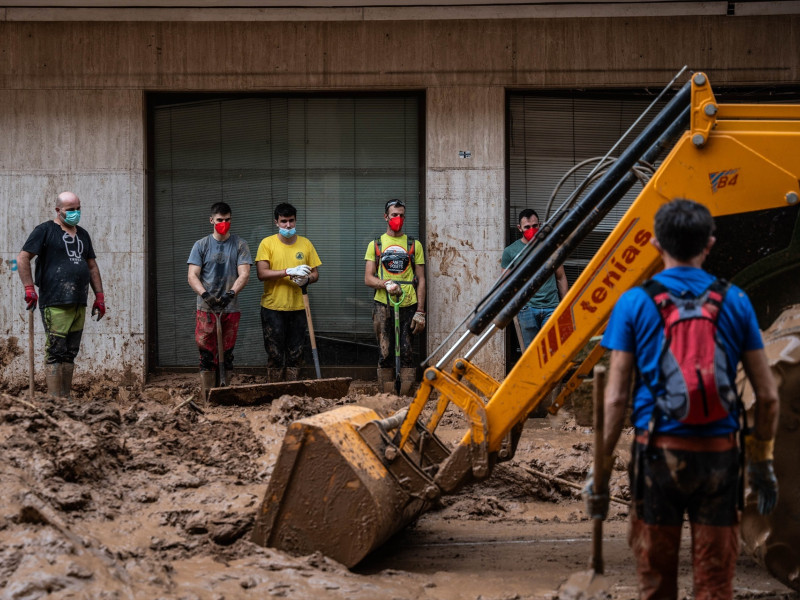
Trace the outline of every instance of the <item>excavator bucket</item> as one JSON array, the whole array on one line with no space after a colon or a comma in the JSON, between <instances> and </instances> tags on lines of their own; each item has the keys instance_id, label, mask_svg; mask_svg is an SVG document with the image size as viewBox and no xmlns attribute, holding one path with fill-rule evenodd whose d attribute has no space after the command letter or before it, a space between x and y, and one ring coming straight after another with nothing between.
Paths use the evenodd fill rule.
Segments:
<instances>
[{"instance_id":1,"label":"excavator bucket","mask_svg":"<svg viewBox=\"0 0 800 600\"><path fill-rule=\"evenodd\" d=\"M288 428L263 501L257 517L252 539L255 543L280 549L299 556L319 551L349 567L354 566L370 552L427 509L440 492L425 472L424 467L447 456L447 449L438 441L425 443L430 453L422 459L395 450L388 433L400 425L405 411L383 420L373 409L350 405L294 422Z\"/></svg>"}]
</instances>

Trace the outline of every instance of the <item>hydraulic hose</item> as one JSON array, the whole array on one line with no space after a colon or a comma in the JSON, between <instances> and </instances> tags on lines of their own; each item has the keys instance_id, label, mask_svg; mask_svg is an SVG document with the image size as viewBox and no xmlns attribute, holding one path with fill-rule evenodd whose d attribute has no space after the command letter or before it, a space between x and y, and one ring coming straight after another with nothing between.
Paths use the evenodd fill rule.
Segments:
<instances>
[{"instance_id":1,"label":"hydraulic hose","mask_svg":"<svg viewBox=\"0 0 800 600\"><path fill-rule=\"evenodd\" d=\"M580 228L586 218L597 215L596 207L608 197L609 209L629 190L637 178L628 171L654 146L658 148L657 156L663 149L661 142L665 132L676 127L676 121L683 121L684 114L688 117L691 93L691 82L687 82L645 129L630 145L589 192L550 233L544 227L537 236L545 234L544 239L538 239L536 246L517 268L503 281L491 299L477 313L468 326L469 331L475 335L480 335L491 321L503 329L538 289L552 270L546 272L541 269L558 249L563 260L583 237L572 236L579 228L587 234L592 228ZM688 124L688 120L680 124L682 129ZM504 317L496 319L502 311Z\"/></svg>"}]
</instances>

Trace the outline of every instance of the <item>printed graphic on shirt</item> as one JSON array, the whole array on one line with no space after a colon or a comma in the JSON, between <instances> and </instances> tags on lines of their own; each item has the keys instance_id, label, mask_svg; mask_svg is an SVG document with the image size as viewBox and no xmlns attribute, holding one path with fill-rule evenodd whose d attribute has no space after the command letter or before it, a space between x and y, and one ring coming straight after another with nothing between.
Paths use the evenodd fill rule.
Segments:
<instances>
[{"instance_id":1,"label":"printed graphic on shirt","mask_svg":"<svg viewBox=\"0 0 800 600\"><path fill-rule=\"evenodd\" d=\"M73 264L77 264L81 262L84 248L83 242L81 240L77 235L73 237L73 236L65 232L62 237L64 243L67 256Z\"/></svg>"},{"instance_id":2,"label":"printed graphic on shirt","mask_svg":"<svg viewBox=\"0 0 800 600\"><path fill-rule=\"evenodd\" d=\"M302 261L304 259L305 255L302 251L298 251L295 255L295 258Z\"/></svg>"},{"instance_id":3,"label":"printed graphic on shirt","mask_svg":"<svg viewBox=\"0 0 800 600\"><path fill-rule=\"evenodd\" d=\"M397 245L391 245L384 250L381 256L381 264L385 270L394 275L399 275L404 273L410 269L411 263L408 253L405 248Z\"/></svg>"}]
</instances>

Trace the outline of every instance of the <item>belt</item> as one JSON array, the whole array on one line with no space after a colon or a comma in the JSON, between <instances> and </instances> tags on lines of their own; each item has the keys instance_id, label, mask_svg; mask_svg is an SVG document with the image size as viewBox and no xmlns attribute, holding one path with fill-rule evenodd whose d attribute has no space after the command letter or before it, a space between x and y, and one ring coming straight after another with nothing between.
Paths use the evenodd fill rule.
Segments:
<instances>
[{"instance_id":1,"label":"belt","mask_svg":"<svg viewBox=\"0 0 800 600\"><path fill-rule=\"evenodd\" d=\"M671 450L678 450L700 452L724 452L735 448L738 446L735 433L730 433L722 436L712 436L708 437L696 436L682 436L659 434L655 434L650 442L650 446ZM635 438L636 442L644 445L648 445L649 434L646 432L638 432Z\"/></svg>"}]
</instances>

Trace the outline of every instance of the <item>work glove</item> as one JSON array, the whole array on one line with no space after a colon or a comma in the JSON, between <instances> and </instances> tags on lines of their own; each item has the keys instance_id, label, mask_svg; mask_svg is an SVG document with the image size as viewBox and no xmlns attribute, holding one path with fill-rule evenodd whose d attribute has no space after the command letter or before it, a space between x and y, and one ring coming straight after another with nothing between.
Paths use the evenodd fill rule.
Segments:
<instances>
[{"instance_id":1,"label":"work glove","mask_svg":"<svg viewBox=\"0 0 800 600\"><path fill-rule=\"evenodd\" d=\"M309 281L308 277L304 276L292 276L290 280L298 286L301 287L305 286L308 282Z\"/></svg>"},{"instance_id":2,"label":"work glove","mask_svg":"<svg viewBox=\"0 0 800 600\"><path fill-rule=\"evenodd\" d=\"M745 438L745 453L749 460L747 472L750 486L758 494L758 510L761 515L768 515L775 507L778 497L778 483L773 467L774 439L762 440L749 433Z\"/></svg>"},{"instance_id":3,"label":"work glove","mask_svg":"<svg viewBox=\"0 0 800 600\"><path fill-rule=\"evenodd\" d=\"M91 317L97 315L97 322L105 315L106 309L103 292L99 292L95 294L96 298L92 306Z\"/></svg>"},{"instance_id":4,"label":"work glove","mask_svg":"<svg viewBox=\"0 0 800 600\"><path fill-rule=\"evenodd\" d=\"M387 292L391 295L396 296L401 295L402 291L400 285L393 281L389 280L384 282L385 287Z\"/></svg>"},{"instance_id":5,"label":"work glove","mask_svg":"<svg viewBox=\"0 0 800 600\"><path fill-rule=\"evenodd\" d=\"M582 492L582 497L585 503L586 511L590 518L598 518L605 520L608 514L610 499L610 495L608 489L608 483L615 459L612 454L611 456L605 456L603 460L604 479L602 487L605 491L602 493L596 493L597 486L595 480L594 467L590 467Z\"/></svg>"},{"instance_id":6,"label":"work glove","mask_svg":"<svg viewBox=\"0 0 800 600\"><path fill-rule=\"evenodd\" d=\"M411 334L419 334L425 329L426 325L426 316L424 311L417 311L414 315L411 322Z\"/></svg>"},{"instance_id":7,"label":"work glove","mask_svg":"<svg viewBox=\"0 0 800 600\"><path fill-rule=\"evenodd\" d=\"M307 277L310 273L312 269L308 266L304 264L298 266L285 269L285 273L290 276Z\"/></svg>"},{"instance_id":8,"label":"work glove","mask_svg":"<svg viewBox=\"0 0 800 600\"><path fill-rule=\"evenodd\" d=\"M753 490L757 492L758 498L758 510L761 515L765 516L771 513L777 504L778 496L778 482L773 467L773 460L763 460L765 461L749 462L747 471L749 484Z\"/></svg>"},{"instance_id":9,"label":"work glove","mask_svg":"<svg viewBox=\"0 0 800 600\"><path fill-rule=\"evenodd\" d=\"M233 290L229 290L219 298L216 298L216 304L220 309L224 309L235 297L235 293Z\"/></svg>"},{"instance_id":10,"label":"work glove","mask_svg":"<svg viewBox=\"0 0 800 600\"><path fill-rule=\"evenodd\" d=\"M25 301L27 306L26 309L29 310L33 310L36 308L38 300L38 296L33 285L26 285L25 288Z\"/></svg>"},{"instance_id":11,"label":"work glove","mask_svg":"<svg viewBox=\"0 0 800 600\"><path fill-rule=\"evenodd\" d=\"M204 291L201 295L201 297L212 311L219 307L219 299L215 297L211 296L211 295L208 291Z\"/></svg>"}]
</instances>

